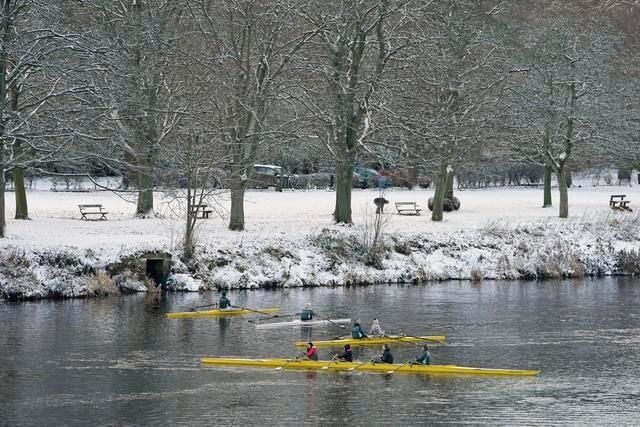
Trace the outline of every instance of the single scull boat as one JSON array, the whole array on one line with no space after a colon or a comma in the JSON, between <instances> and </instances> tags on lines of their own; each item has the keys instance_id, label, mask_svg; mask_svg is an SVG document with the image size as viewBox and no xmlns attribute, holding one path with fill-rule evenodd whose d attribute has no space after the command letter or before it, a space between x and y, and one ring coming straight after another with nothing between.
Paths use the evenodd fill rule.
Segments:
<instances>
[{"instance_id":1,"label":"single scull boat","mask_svg":"<svg viewBox=\"0 0 640 427\"><path fill-rule=\"evenodd\" d=\"M341 319L324 319L303 321L299 319L283 322L278 322L260 323L256 322L256 328L269 328L280 327L295 326L318 325L345 324L351 323L351 319L347 318Z\"/></svg>"},{"instance_id":2,"label":"single scull boat","mask_svg":"<svg viewBox=\"0 0 640 427\"><path fill-rule=\"evenodd\" d=\"M208 365L231 366L242 366L268 368L298 369L311 370L354 371L354 370L370 372L399 372L419 374L452 374L530 376L538 375L539 371L533 370L499 369L466 367L454 365L422 365L373 363L369 362L364 363L324 360L318 361L290 359L257 359L235 358L202 358L201 362Z\"/></svg>"}]
</instances>

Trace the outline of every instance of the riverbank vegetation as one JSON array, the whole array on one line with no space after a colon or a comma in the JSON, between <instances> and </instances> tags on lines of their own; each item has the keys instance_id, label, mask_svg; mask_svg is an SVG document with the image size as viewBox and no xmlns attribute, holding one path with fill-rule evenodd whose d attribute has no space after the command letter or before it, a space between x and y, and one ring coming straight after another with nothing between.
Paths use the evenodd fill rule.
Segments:
<instances>
[{"instance_id":1,"label":"riverbank vegetation","mask_svg":"<svg viewBox=\"0 0 640 427\"><path fill-rule=\"evenodd\" d=\"M321 286L340 286L402 283L411 284L447 280L540 280L612 275L634 275L639 273L640 259L640 216L600 213L560 222L552 218L526 222L497 219L474 228L466 227L441 232L432 230L416 232L387 229L380 231L376 247L370 246L371 238L362 227L328 227L304 234L248 233L241 241L220 239L204 241L190 260L181 260L178 252L172 260L171 271L165 289L176 291L200 291L223 288L255 288ZM159 291L159 286L146 276L143 254L168 249L160 242L157 247L147 244L137 247L106 247L97 251L75 247L53 246L47 249L36 249L30 246L3 246L0 250L0 295L8 300L85 297L123 293Z\"/></svg>"}]
</instances>

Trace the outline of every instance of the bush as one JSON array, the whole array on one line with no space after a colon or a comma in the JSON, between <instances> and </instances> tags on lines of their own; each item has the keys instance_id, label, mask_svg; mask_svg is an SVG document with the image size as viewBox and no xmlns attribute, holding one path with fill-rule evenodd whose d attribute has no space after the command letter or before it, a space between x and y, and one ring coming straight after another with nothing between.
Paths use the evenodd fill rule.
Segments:
<instances>
[{"instance_id":1,"label":"bush","mask_svg":"<svg viewBox=\"0 0 640 427\"><path fill-rule=\"evenodd\" d=\"M640 273L640 252L633 249L628 251L626 250L622 250L617 253L617 270L623 273L632 275L636 275Z\"/></svg>"},{"instance_id":2,"label":"bush","mask_svg":"<svg viewBox=\"0 0 640 427\"><path fill-rule=\"evenodd\" d=\"M332 265L345 263L352 260L362 260L365 254L365 250L362 244L352 235L343 235L336 231L327 229L323 229L318 235L313 238L314 244L321 249L330 260Z\"/></svg>"},{"instance_id":3,"label":"bush","mask_svg":"<svg viewBox=\"0 0 640 427\"><path fill-rule=\"evenodd\" d=\"M90 295L101 296L105 296L119 294L119 290L114 281L106 272L102 271L98 271L95 275L89 277L87 284L87 290Z\"/></svg>"},{"instance_id":4,"label":"bush","mask_svg":"<svg viewBox=\"0 0 640 427\"><path fill-rule=\"evenodd\" d=\"M3 263L5 266L9 266L12 268L10 269L28 268L31 266L31 262L27 256L25 251L15 248L9 251L4 260Z\"/></svg>"},{"instance_id":5,"label":"bush","mask_svg":"<svg viewBox=\"0 0 640 427\"><path fill-rule=\"evenodd\" d=\"M314 174L300 175L295 175L289 176L289 184L290 188L297 189L304 189L325 188L330 187L331 183L331 177L334 175L330 173L312 173ZM335 178L334 180L334 186L335 184Z\"/></svg>"},{"instance_id":6,"label":"bush","mask_svg":"<svg viewBox=\"0 0 640 427\"><path fill-rule=\"evenodd\" d=\"M483 280L483 271L478 267L473 267L470 272L471 280L473 282L479 282Z\"/></svg>"},{"instance_id":7,"label":"bush","mask_svg":"<svg viewBox=\"0 0 640 427\"><path fill-rule=\"evenodd\" d=\"M402 255L408 256L412 254L412 250L410 241L406 240L405 241L401 241L397 238L393 238L394 240L394 251Z\"/></svg>"}]
</instances>

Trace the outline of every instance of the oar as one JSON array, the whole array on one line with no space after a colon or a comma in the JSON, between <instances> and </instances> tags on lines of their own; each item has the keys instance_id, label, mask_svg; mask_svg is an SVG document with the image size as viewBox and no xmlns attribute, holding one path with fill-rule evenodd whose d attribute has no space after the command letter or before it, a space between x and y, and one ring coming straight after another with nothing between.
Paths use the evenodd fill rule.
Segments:
<instances>
[{"instance_id":1,"label":"oar","mask_svg":"<svg viewBox=\"0 0 640 427\"><path fill-rule=\"evenodd\" d=\"M304 355L304 353L302 353L297 355L292 359L289 359L284 365L275 368L276 371L280 371L291 363L295 361L300 360L298 359Z\"/></svg>"},{"instance_id":2,"label":"oar","mask_svg":"<svg viewBox=\"0 0 640 427\"><path fill-rule=\"evenodd\" d=\"M319 314L314 312L314 315L316 315L323 320L324 320L334 325L344 329L346 326L339 324L327 318L322 316Z\"/></svg>"},{"instance_id":3,"label":"oar","mask_svg":"<svg viewBox=\"0 0 640 427\"><path fill-rule=\"evenodd\" d=\"M199 308L202 308L216 306L219 304L217 303L212 304L199 306L198 306L190 308L190 311L194 311Z\"/></svg>"},{"instance_id":4,"label":"oar","mask_svg":"<svg viewBox=\"0 0 640 427\"><path fill-rule=\"evenodd\" d=\"M246 307L242 307L230 304L228 305L234 308L245 310L261 314L271 316L274 314L272 313L266 312L254 309L251 309Z\"/></svg>"},{"instance_id":5,"label":"oar","mask_svg":"<svg viewBox=\"0 0 640 427\"><path fill-rule=\"evenodd\" d=\"M414 360L412 359L411 359L397 367L392 370L385 372L388 374L392 374L399 369L408 364L412 362Z\"/></svg>"},{"instance_id":6,"label":"oar","mask_svg":"<svg viewBox=\"0 0 640 427\"><path fill-rule=\"evenodd\" d=\"M442 343L442 342L438 340L430 339L418 336L402 334L392 334L395 335L399 335L395 337L389 336L391 335L386 335L380 338L385 338L398 340L406 343L408 343L402 339L405 338L412 338L417 339L421 341L425 341L438 343ZM413 344L418 345L418 342Z\"/></svg>"},{"instance_id":7,"label":"oar","mask_svg":"<svg viewBox=\"0 0 640 427\"><path fill-rule=\"evenodd\" d=\"M358 368L369 363L371 363L375 360L374 359L361 363L354 367L348 368L347 371L353 371Z\"/></svg>"},{"instance_id":8,"label":"oar","mask_svg":"<svg viewBox=\"0 0 640 427\"><path fill-rule=\"evenodd\" d=\"M337 359L337 355L334 355L329 363L325 366L320 369L322 370L327 370L332 363Z\"/></svg>"}]
</instances>

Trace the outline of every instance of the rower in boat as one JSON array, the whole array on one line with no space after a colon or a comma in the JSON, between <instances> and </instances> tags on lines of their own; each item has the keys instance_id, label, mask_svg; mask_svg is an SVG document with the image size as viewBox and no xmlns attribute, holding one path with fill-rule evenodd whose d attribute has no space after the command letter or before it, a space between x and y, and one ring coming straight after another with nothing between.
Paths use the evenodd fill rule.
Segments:
<instances>
[{"instance_id":1,"label":"rower in boat","mask_svg":"<svg viewBox=\"0 0 640 427\"><path fill-rule=\"evenodd\" d=\"M314 311L311 309L311 305L310 303L306 303L304 308L301 313L301 317L300 320L303 321L309 321L313 320Z\"/></svg>"},{"instance_id":2,"label":"rower in boat","mask_svg":"<svg viewBox=\"0 0 640 427\"><path fill-rule=\"evenodd\" d=\"M317 349L313 344L312 342L308 342L304 355L308 360L312 360L316 361L320 359L318 359Z\"/></svg>"},{"instance_id":3,"label":"rower in boat","mask_svg":"<svg viewBox=\"0 0 640 427\"><path fill-rule=\"evenodd\" d=\"M431 356L428 350L428 346L424 344L423 349L423 350L421 354L417 356L416 361L412 364L429 365L430 363Z\"/></svg>"},{"instance_id":4,"label":"rower in boat","mask_svg":"<svg viewBox=\"0 0 640 427\"><path fill-rule=\"evenodd\" d=\"M353 355L352 351L351 346L350 344L345 344L344 347L343 352L337 355L336 357L342 361L351 362L353 362Z\"/></svg>"},{"instance_id":5,"label":"rower in boat","mask_svg":"<svg viewBox=\"0 0 640 427\"><path fill-rule=\"evenodd\" d=\"M223 289L221 292L221 295L219 299L218 305L220 309L232 309L231 305L231 301L226 297L226 290Z\"/></svg>"},{"instance_id":6,"label":"rower in boat","mask_svg":"<svg viewBox=\"0 0 640 427\"><path fill-rule=\"evenodd\" d=\"M364 332L360 324L360 320L358 318L353 324L351 331L352 333L352 338L354 339L358 339L367 338L367 336Z\"/></svg>"},{"instance_id":7,"label":"rower in boat","mask_svg":"<svg viewBox=\"0 0 640 427\"><path fill-rule=\"evenodd\" d=\"M383 352L380 356L373 360L373 363L380 363L393 364L394 360L393 356L391 352L390 347L388 344L384 344L383 347Z\"/></svg>"},{"instance_id":8,"label":"rower in boat","mask_svg":"<svg viewBox=\"0 0 640 427\"><path fill-rule=\"evenodd\" d=\"M381 337L383 337L385 334L381 327L377 318L374 318L369 334L372 336Z\"/></svg>"}]
</instances>

